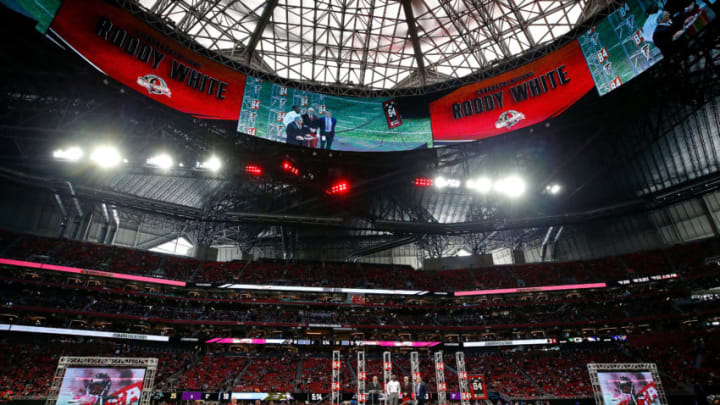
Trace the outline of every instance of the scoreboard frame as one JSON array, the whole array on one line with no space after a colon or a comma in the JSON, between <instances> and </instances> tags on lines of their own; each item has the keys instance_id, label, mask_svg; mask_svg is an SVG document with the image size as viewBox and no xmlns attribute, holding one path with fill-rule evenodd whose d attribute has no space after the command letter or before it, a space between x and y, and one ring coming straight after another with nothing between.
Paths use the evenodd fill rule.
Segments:
<instances>
[{"instance_id":1,"label":"scoreboard frame","mask_svg":"<svg viewBox=\"0 0 720 405\"><path fill-rule=\"evenodd\" d=\"M467 379L468 379L471 395L473 400L477 400L488 399L487 390L485 381L484 376L480 375L468 375ZM482 395L478 395L475 390L475 386L474 382L475 378L481 380L482 384Z\"/></svg>"}]
</instances>

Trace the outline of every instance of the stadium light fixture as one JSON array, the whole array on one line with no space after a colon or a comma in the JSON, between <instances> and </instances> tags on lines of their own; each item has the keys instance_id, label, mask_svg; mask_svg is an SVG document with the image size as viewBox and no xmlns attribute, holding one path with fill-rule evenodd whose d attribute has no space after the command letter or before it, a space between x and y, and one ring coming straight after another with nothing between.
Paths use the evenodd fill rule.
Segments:
<instances>
[{"instance_id":1,"label":"stadium light fixture","mask_svg":"<svg viewBox=\"0 0 720 405\"><path fill-rule=\"evenodd\" d=\"M161 153L150 158L146 161L147 165L159 168L165 170L170 169L173 165L173 160L171 156L165 153Z\"/></svg>"},{"instance_id":2,"label":"stadium light fixture","mask_svg":"<svg viewBox=\"0 0 720 405\"><path fill-rule=\"evenodd\" d=\"M554 195L558 194L562 189L561 185L554 183L555 184L547 185L546 187L546 191L551 194Z\"/></svg>"},{"instance_id":3,"label":"stadium light fixture","mask_svg":"<svg viewBox=\"0 0 720 405\"><path fill-rule=\"evenodd\" d=\"M258 165L246 165L245 168L245 172L251 175L260 176L262 173L262 168Z\"/></svg>"},{"instance_id":4,"label":"stadium light fixture","mask_svg":"<svg viewBox=\"0 0 720 405\"><path fill-rule=\"evenodd\" d=\"M344 194L348 192L350 188L350 187L349 183L345 180L340 180L332 185L326 192L331 195L340 194Z\"/></svg>"},{"instance_id":5,"label":"stadium light fixture","mask_svg":"<svg viewBox=\"0 0 720 405\"><path fill-rule=\"evenodd\" d=\"M112 146L103 145L105 146L99 146L94 149L89 159L94 162L102 168L111 168L116 166L120 164L123 159L122 158L118 149Z\"/></svg>"},{"instance_id":6,"label":"stadium light fixture","mask_svg":"<svg viewBox=\"0 0 720 405\"><path fill-rule=\"evenodd\" d=\"M440 189L444 188L446 185L446 180L444 177L440 176L437 176L433 181L434 186Z\"/></svg>"},{"instance_id":7,"label":"stadium light fixture","mask_svg":"<svg viewBox=\"0 0 720 405\"><path fill-rule=\"evenodd\" d=\"M199 169L203 169L215 172L219 171L222 166L222 163L218 157L213 154L210 158L203 162L196 162L196 167Z\"/></svg>"},{"instance_id":8,"label":"stadium light fixture","mask_svg":"<svg viewBox=\"0 0 720 405\"><path fill-rule=\"evenodd\" d=\"M483 177L476 179L471 179L466 182L466 188L477 191L480 193L485 194L491 191L493 187L493 183L490 179L485 177Z\"/></svg>"},{"instance_id":9,"label":"stadium light fixture","mask_svg":"<svg viewBox=\"0 0 720 405\"><path fill-rule=\"evenodd\" d=\"M524 194L526 187L525 182L519 177L513 175L500 179L495 182L494 187L495 191L506 196L510 198L515 198L519 197Z\"/></svg>"},{"instance_id":10,"label":"stadium light fixture","mask_svg":"<svg viewBox=\"0 0 720 405\"><path fill-rule=\"evenodd\" d=\"M436 187L441 189L446 187L453 188L458 188L461 184L460 180L456 179L447 179L442 176L437 176L433 181L433 183Z\"/></svg>"},{"instance_id":11,"label":"stadium light fixture","mask_svg":"<svg viewBox=\"0 0 720 405\"><path fill-rule=\"evenodd\" d=\"M76 162L82 158L84 154L83 150L79 147L75 146L72 146L66 149L58 149L53 152L53 158L60 160L72 162Z\"/></svg>"},{"instance_id":12,"label":"stadium light fixture","mask_svg":"<svg viewBox=\"0 0 720 405\"><path fill-rule=\"evenodd\" d=\"M296 176L300 175L299 174L299 169L296 167L290 162L286 160L282 162L282 166L283 170Z\"/></svg>"}]
</instances>

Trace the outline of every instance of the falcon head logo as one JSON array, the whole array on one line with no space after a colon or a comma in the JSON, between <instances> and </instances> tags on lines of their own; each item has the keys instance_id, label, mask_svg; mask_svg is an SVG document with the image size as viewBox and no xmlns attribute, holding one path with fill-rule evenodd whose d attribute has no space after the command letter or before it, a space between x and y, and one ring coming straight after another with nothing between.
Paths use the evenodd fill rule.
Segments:
<instances>
[{"instance_id":1,"label":"falcon head logo","mask_svg":"<svg viewBox=\"0 0 720 405\"><path fill-rule=\"evenodd\" d=\"M156 75L152 74L148 74L137 78L137 84L147 89L150 94L160 94L168 96L166 97L171 97L171 92L165 81L160 77Z\"/></svg>"},{"instance_id":2,"label":"falcon head logo","mask_svg":"<svg viewBox=\"0 0 720 405\"><path fill-rule=\"evenodd\" d=\"M519 112L515 110L509 110L500 114L498 119L495 124L497 129L505 128L509 129L516 125L520 121L526 118L523 113Z\"/></svg>"}]
</instances>

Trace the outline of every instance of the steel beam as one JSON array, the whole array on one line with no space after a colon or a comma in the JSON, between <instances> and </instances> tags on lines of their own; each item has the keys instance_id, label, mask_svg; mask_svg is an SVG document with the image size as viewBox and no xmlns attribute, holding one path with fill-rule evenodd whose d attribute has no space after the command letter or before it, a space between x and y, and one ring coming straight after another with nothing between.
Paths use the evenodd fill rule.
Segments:
<instances>
[{"instance_id":1,"label":"steel beam","mask_svg":"<svg viewBox=\"0 0 720 405\"><path fill-rule=\"evenodd\" d=\"M262 34L270 19L274 10L278 3L278 0L268 0L252 35L245 50L245 62L249 64L251 61L258 43L262 36Z\"/></svg>"},{"instance_id":2,"label":"steel beam","mask_svg":"<svg viewBox=\"0 0 720 405\"><path fill-rule=\"evenodd\" d=\"M423 87L426 83L426 74L424 60L419 38L417 32L417 27L415 17L412 8L411 0L403 0L402 3L405 15L409 33L410 35L417 64L418 74L419 72L420 83Z\"/></svg>"}]
</instances>

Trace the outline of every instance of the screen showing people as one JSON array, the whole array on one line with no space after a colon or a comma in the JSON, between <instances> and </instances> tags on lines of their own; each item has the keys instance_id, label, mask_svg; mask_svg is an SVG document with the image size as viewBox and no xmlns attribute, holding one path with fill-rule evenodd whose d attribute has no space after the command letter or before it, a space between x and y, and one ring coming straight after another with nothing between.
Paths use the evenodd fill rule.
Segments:
<instances>
[{"instance_id":1,"label":"screen showing people","mask_svg":"<svg viewBox=\"0 0 720 405\"><path fill-rule=\"evenodd\" d=\"M580 35L578 39L598 92L603 95L617 88L643 72L664 58L670 56L686 44L686 40L694 35L715 19L716 15L712 8L716 0L628 0L602 20Z\"/></svg>"},{"instance_id":2,"label":"screen showing people","mask_svg":"<svg viewBox=\"0 0 720 405\"><path fill-rule=\"evenodd\" d=\"M322 117L318 116L312 107L307 109L303 114L299 106L293 105L291 110L285 117L283 124L285 127L285 143L312 148L331 149L333 141L335 137L335 129L338 121L332 117L332 112L326 109Z\"/></svg>"},{"instance_id":3,"label":"screen showing people","mask_svg":"<svg viewBox=\"0 0 720 405\"><path fill-rule=\"evenodd\" d=\"M57 405L136 405L140 403L145 374L145 368L68 368L63 378L58 396Z\"/></svg>"},{"instance_id":4,"label":"screen showing people","mask_svg":"<svg viewBox=\"0 0 720 405\"><path fill-rule=\"evenodd\" d=\"M352 151L393 151L432 147L433 140L428 107L418 108L415 104L405 103L405 116L398 100L382 98L368 98L339 96L309 92L304 90L271 83L249 75L246 82L237 128L239 132L275 141L309 148Z\"/></svg>"},{"instance_id":5,"label":"screen showing people","mask_svg":"<svg viewBox=\"0 0 720 405\"><path fill-rule=\"evenodd\" d=\"M687 35L693 35L715 18L715 14L705 1L701 0L663 0L651 4L646 10L646 19L643 26L644 40L658 47L664 56L668 56L677 50L682 43L682 39Z\"/></svg>"},{"instance_id":6,"label":"screen showing people","mask_svg":"<svg viewBox=\"0 0 720 405\"><path fill-rule=\"evenodd\" d=\"M598 378L602 393L603 399L605 405L661 405L660 397L654 380L650 371L604 371L598 373Z\"/></svg>"}]
</instances>

